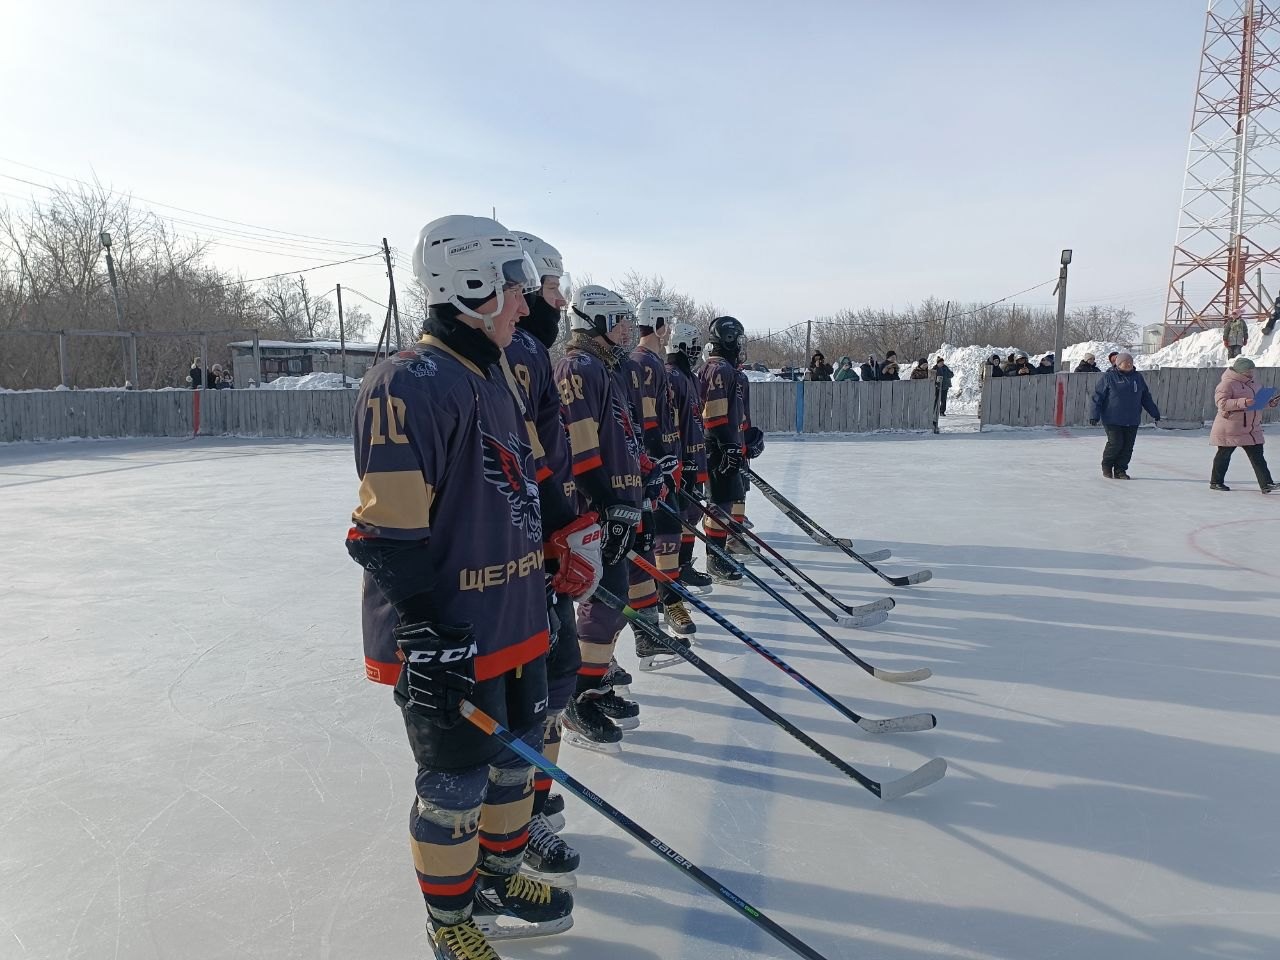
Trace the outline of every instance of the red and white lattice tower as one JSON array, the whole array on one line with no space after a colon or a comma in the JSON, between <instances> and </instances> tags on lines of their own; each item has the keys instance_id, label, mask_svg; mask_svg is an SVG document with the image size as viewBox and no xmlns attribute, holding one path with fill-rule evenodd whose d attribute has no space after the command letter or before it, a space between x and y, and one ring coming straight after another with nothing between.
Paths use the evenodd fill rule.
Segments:
<instances>
[{"instance_id":1,"label":"red and white lattice tower","mask_svg":"<svg viewBox=\"0 0 1280 960\"><path fill-rule=\"evenodd\" d=\"M1209 0L1191 128L1187 165L1164 320L1164 344L1188 333L1222 324L1235 306L1244 308L1246 319L1257 320L1269 311L1271 303L1257 279L1261 270L1280 271L1280 8L1257 0Z\"/></svg>"}]
</instances>

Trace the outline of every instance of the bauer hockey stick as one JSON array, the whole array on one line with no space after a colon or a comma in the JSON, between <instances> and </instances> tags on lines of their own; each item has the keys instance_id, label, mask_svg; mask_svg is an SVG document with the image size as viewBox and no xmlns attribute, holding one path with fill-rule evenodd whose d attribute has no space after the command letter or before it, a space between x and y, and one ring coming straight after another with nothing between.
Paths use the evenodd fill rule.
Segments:
<instances>
[{"instance_id":1,"label":"bauer hockey stick","mask_svg":"<svg viewBox=\"0 0 1280 960\"><path fill-rule=\"evenodd\" d=\"M828 601L846 614L843 618L819 606L829 617L842 626L857 626L858 615L874 610L890 610L897 604L891 597L855 607L843 603L761 537L727 514L714 504L709 501L698 505L703 514L730 531L740 540L747 537L756 547L746 544L757 556L762 548Z\"/></svg>"},{"instance_id":2,"label":"bauer hockey stick","mask_svg":"<svg viewBox=\"0 0 1280 960\"><path fill-rule=\"evenodd\" d=\"M877 678L888 682L901 683L915 682L929 678L933 674L929 668L920 668L910 671L889 671L878 668L859 657L828 633L817 623L779 593L764 580L717 545L713 544L703 531L681 519L682 526L707 545L708 551L725 563L745 575L777 602L823 639L839 650L862 669ZM675 513L674 508L660 500L660 507Z\"/></svg>"},{"instance_id":3,"label":"bauer hockey stick","mask_svg":"<svg viewBox=\"0 0 1280 960\"><path fill-rule=\"evenodd\" d=\"M892 781L878 782L857 770L690 650L684 648L659 627L645 618L605 588L597 587L593 597L618 611L633 625L655 641L685 660L803 744L816 754L878 797L885 800L894 799L938 780L946 773L946 761L941 758L931 760L904 777Z\"/></svg>"},{"instance_id":4,"label":"bauer hockey stick","mask_svg":"<svg viewBox=\"0 0 1280 960\"><path fill-rule=\"evenodd\" d=\"M822 955L638 824L516 736L491 716L464 699L460 707L462 715L480 730L496 737L520 757L559 783L574 795L594 808L644 846L650 848L707 890L797 954L810 960L827 960Z\"/></svg>"},{"instance_id":5,"label":"bauer hockey stick","mask_svg":"<svg viewBox=\"0 0 1280 960\"><path fill-rule=\"evenodd\" d=\"M821 535L851 558L857 561L887 582L895 586L903 586L920 584L932 579L932 572L926 569L904 576L891 576L883 572L865 557L859 554L833 536L752 470L744 465L742 470L759 488L766 498L798 526L803 530L811 530Z\"/></svg>"},{"instance_id":6,"label":"bauer hockey stick","mask_svg":"<svg viewBox=\"0 0 1280 960\"><path fill-rule=\"evenodd\" d=\"M753 557L763 562L766 566L798 592L825 616L842 626L854 628L873 626L886 620L888 615L887 611L897 604L891 597L869 603L857 611L847 615L841 615L834 613L768 557L744 542ZM729 531L729 527L720 521L718 517L712 516L701 502L681 490L679 494L696 507L705 519L720 526ZM742 561L735 557L735 563L740 566Z\"/></svg>"},{"instance_id":7,"label":"bauer hockey stick","mask_svg":"<svg viewBox=\"0 0 1280 960\"><path fill-rule=\"evenodd\" d=\"M935 715L922 713L890 719L874 720L861 716L811 681L773 652L736 626L713 608L684 588L674 575L661 571L638 554L631 552L628 557L641 569L676 593L681 599L689 602L730 633L865 731L872 734L922 731L934 728L937 723Z\"/></svg>"}]
</instances>

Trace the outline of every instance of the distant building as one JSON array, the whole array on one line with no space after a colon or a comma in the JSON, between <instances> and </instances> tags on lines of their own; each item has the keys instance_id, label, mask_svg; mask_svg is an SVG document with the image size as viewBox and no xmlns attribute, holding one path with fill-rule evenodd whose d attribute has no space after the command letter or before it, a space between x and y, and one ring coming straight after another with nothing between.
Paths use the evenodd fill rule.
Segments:
<instances>
[{"instance_id":1,"label":"distant building","mask_svg":"<svg viewBox=\"0 0 1280 960\"><path fill-rule=\"evenodd\" d=\"M235 386L239 388L249 387L251 381L266 383L285 376L301 376L316 372L340 372L342 365L341 344L337 341L308 341L296 342L265 340L259 341L258 348L261 359L261 377L255 367L254 344L251 340L227 344L232 353ZM373 362L377 349L376 343L347 342L345 346L346 356L346 368L344 372L348 377L361 378Z\"/></svg>"},{"instance_id":2,"label":"distant building","mask_svg":"<svg viewBox=\"0 0 1280 960\"><path fill-rule=\"evenodd\" d=\"M1163 332L1163 324L1157 323L1147 325L1143 328L1142 333L1141 350L1143 354L1150 354L1158 351L1161 347Z\"/></svg>"}]
</instances>

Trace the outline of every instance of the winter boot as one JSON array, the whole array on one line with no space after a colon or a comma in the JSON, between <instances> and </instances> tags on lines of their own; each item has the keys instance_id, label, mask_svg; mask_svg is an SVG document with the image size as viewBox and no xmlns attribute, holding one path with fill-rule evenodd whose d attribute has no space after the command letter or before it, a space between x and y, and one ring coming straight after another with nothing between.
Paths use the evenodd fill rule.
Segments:
<instances>
[{"instance_id":1,"label":"winter boot","mask_svg":"<svg viewBox=\"0 0 1280 960\"><path fill-rule=\"evenodd\" d=\"M664 620L667 627L676 634L683 636L693 636L696 632L696 627L683 601L677 599L667 600L664 606Z\"/></svg>"},{"instance_id":2,"label":"winter boot","mask_svg":"<svg viewBox=\"0 0 1280 960\"><path fill-rule=\"evenodd\" d=\"M572 926L573 894L522 874L491 874L479 870L473 896L473 919L478 929L490 940L539 936L562 932Z\"/></svg>"},{"instance_id":3,"label":"winter boot","mask_svg":"<svg viewBox=\"0 0 1280 960\"><path fill-rule=\"evenodd\" d=\"M1113 479L1113 468L1109 466L1103 465L1102 468L1102 473L1103 477L1109 479Z\"/></svg>"},{"instance_id":4,"label":"winter boot","mask_svg":"<svg viewBox=\"0 0 1280 960\"><path fill-rule=\"evenodd\" d=\"M707 566L708 572L716 583L733 585L742 580L743 576L742 572L726 560L722 559L714 554L708 555Z\"/></svg>"},{"instance_id":5,"label":"winter boot","mask_svg":"<svg viewBox=\"0 0 1280 960\"><path fill-rule=\"evenodd\" d=\"M1208 489L1216 491L1229 492L1230 488L1223 483L1219 483L1211 482Z\"/></svg>"},{"instance_id":6,"label":"winter boot","mask_svg":"<svg viewBox=\"0 0 1280 960\"><path fill-rule=\"evenodd\" d=\"M557 835L544 813L532 817L529 826L529 841L524 854L523 872L552 886L568 889L577 885L573 875L580 863L580 856L571 846Z\"/></svg>"},{"instance_id":7,"label":"winter boot","mask_svg":"<svg viewBox=\"0 0 1280 960\"><path fill-rule=\"evenodd\" d=\"M713 591L713 578L695 568L690 562L679 569L678 581L690 592L702 596L710 595Z\"/></svg>"},{"instance_id":8,"label":"winter boot","mask_svg":"<svg viewBox=\"0 0 1280 960\"><path fill-rule=\"evenodd\" d=\"M563 742L598 752L613 754L620 752L622 732L601 709L599 701L605 692L592 689L580 694L569 703L561 717L564 731Z\"/></svg>"},{"instance_id":9,"label":"winter boot","mask_svg":"<svg viewBox=\"0 0 1280 960\"><path fill-rule=\"evenodd\" d=\"M1122 480L1127 480L1131 479L1125 470L1121 468L1115 468L1112 475L1113 479Z\"/></svg>"},{"instance_id":10,"label":"winter boot","mask_svg":"<svg viewBox=\"0 0 1280 960\"><path fill-rule=\"evenodd\" d=\"M601 712L612 721L619 729L624 731L637 728L640 724L640 708L638 703L623 698L614 690L597 699L596 703Z\"/></svg>"},{"instance_id":11,"label":"winter boot","mask_svg":"<svg viewBox=\"0 0 1280 960\"><path fill-rule=\"evenodd\" d=\"M433 918L429 919L427 927L429 937L436 960L501 960L472 918L469 917L460 922L446 925L438 922Z\"/></svg>"},{"instance_id":12,"label":"winter boot","mask_svg":"<svg viewBox=\"0 0 1280 960\"><path fill-rule=\"evenodd\" d=\"M641 670L648 672L665 668L683 662L682 657L646 633L637 632L635 639L635 648ZM686 639L668 636L673 645L686 651L690 650L690 644Z\"/></svg>"}]
</instances>

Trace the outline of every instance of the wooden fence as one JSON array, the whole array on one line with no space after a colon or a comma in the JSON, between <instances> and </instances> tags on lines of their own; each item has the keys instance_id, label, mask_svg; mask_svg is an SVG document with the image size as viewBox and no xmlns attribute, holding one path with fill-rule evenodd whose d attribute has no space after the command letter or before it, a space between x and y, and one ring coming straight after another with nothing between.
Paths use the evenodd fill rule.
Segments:
<instances>
[{"instance_id":1,"label":"wooden fence","mask_svg":"<svg viewBox=\"0 0 1280 960\"><path fill-rule=\"evenodd\" d=\"M349 437L356 390L226 390L98 391L38 391L0 394L0 442L81 438L153 436L233 435L257 437ZM792 432L819 433L930 429L932 421L933 382L899 381L867 384L856 382L827 383L753 382L751 396L753 423L767 433Z\"/></svg>"},{"instance_id":2,"label":"wooden fence","mask_svg":"<svg viewBox=\"0 0 1280 960\"><path fill-rule=\"evenodd\" d=\"M993 378L985 381L980 405L980 420L983 425L1033 426L1051 426L1055 424L1057 397L1057 376L1036 375L1032 376ZM1202 422L1213 420L1216 412L1213 395L1222 374L1222 368L1166 368L1142 372L1164 420ZM1082 426L1088 423L1093 392L1101 374L1066 374L1063 423L1067 426ZM1260 368L1255 369L1255 378L1260 384L1280 388L1280 368ZM1270 422L1280 419L1280 408L1264 411L1264 421ZM1151 418L1144 413L1143 422L1149 423Z\"/></svg>"}]
</instances>

